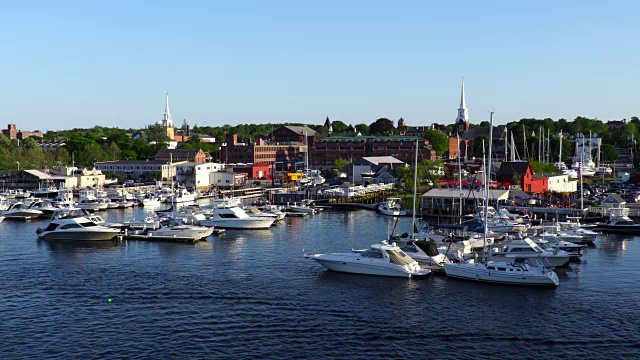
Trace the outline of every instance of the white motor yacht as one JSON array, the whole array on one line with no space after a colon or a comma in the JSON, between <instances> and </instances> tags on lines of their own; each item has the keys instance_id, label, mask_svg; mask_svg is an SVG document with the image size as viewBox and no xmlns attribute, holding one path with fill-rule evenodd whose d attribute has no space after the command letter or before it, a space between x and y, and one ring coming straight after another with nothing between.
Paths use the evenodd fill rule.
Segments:
<instances>
[{"instance_id":1,"label":"white motor yacht","mask_svg":"<svg viewBox=\"0 0 640 360\"><path fill-rule=\"evenodd\" d=\"M270 204L259 207L258 206L258 210L259 210L263 213L276 215L280 221L281 220L285 218L286 214L282 209L282 208L276 205L268 205Z\"/></svg>"},{"instance_id":2,"label":"white motor yacht","mask_svg":"<svg viewBox=\"0 0 640 360\"><path fill-rule=\"evenodd\" d=\"M570 259L575 261L580 260L584 252L584 249L588 246L560 240L554 242L539 238L534 238L533 241L543 249L558 250L562 250L568 253L570 257Z\"/></svg>"},{"instance_id":3,"label":"white motor yacht","mask_svg":"<svg viewBox=\"0 0 640 360\"><path fill-rule=\"evenodd\" d=\"M106 197L101 197L97 200L101 203L106 204L106 208L109 209L114 209L119 207L118 203L114 202L112 202L110 198Z\"/></svg>"},{"instance_id":4,"label":"white motor yacht","mask_svg":"<svg viewBox=\"0 0 640 360\"><path fill-rule=\"evenodd\" d=\"M77 207L84 210L94 210L94 211L107 209L108 205L104 202L101 202L96 196L89 193L86 193L80 197Z\"/></svg>"},{"instance_id":5,"label":"white motor yacht","mask_svg":"<svg viewBox=\"0 0 640 360\"><path fill-rule=\"evenodd\" d=\"M442 268L444 264L450 262L446 254L440 253L436 244L434 241L420 240L411 240L399 248L407 254L421 265L426 265L432 267L437 267Z\"/></svg>"},{"instance_id":6,"label":"white motor yacht","mask_svg":"<svg viewBox=\"0 0 640 360\"><path fill-rule=\"evenodd\" d=\"M563 267L567 265L570 259L570 255L566 252L562 250L546 250L541 248L534 242L530 239L526 238L521 240L512 240L505 244L501 244L493 248L490 254L491 259L499 261L508 261L515 258L540 258L547 266L556 267Z\"/></svg>"},{"instance_id":7,"label":"white motor yacht","mask_svg":"<svg viewBox=\"0 0 640 360\"><path fill-rule=\"evenodd\" d=\"M142 205L145 207L157 207L161 205L162 204L162 200L160 196L156 196L150 195L142 199Z\"/></svg>"},{"instance_id":8,"label":"white motor yacht","mask_svg":"<svg viewBox=\"0 0 640 360\"><path fill-rule=\"evenodd\" d=\"M447 276L456 278L486 282L490 282L503 284L520 285L559 286L559 280L557 274L552 270L530 258L514 258L512 262L490 261L486 263L448 263L443 265Z\"/></svg>"},{"instance_id":9,"label":"white motor yacht","mask_svg":"<svg viewBox=\"0 0 640 360\"><path fill-rule=\"evenodd\" d=\"M274 220L272 225L281 220L280 216L272 213L263 212L259 210L256 208L248 208L250 209L245 209L245 212L251 217L270 219Z\"/></svg>"},{"instance_id":10,"label":"white motor yacht","mask_svg":"<svg viewBox=\"0 0 640 360\"><path fill-rule=\"evenodd\" d=\"M611 208L609 221L606 223L597 224L597 228L603 232L608 233L619 233L635 235L640 235L640 223L636 223L627 216L628 208Z\"/></svg>"},{"instance_id":11,"label":"white motor yacht","mask_svg":"<svg viewBox=\"0 0 640 360\"><path fill-rule=\"evenodd\" d=\"M82 210L78 208L65 208L57 210L52 217L52 220L47 227L38 229L36 233L39 239L46 240L63 240L86 241L105 241L114 239L120 234L119 230L97 224L87 218Z\"/></svg>"},{"instance_id":12,"label":"white motor yacht","mask_svg":"<svg viewBox=\"0 0 640 360\"><path fill-rule=\"evenodd\" d=\"M55 212L57 208L52 205L51 202L42 200L38 198L31 202L30 206L29 204L29 209L31 209L38 210L42 212L44 216L51 216Z\"/></svg>"},{"instance_id":13,"label":"white motor yacht","mask_svg":"<svg viewBox=\"0 0 640 360\"><path fill-rule=\"evenodd\" d=\"M214 229L208 227L189 225L184 224L176 222L171 224L152 231L147 232L147 235L157 237L168 237L188 239L196 240L200 240L208 237L212 235L214 231Z\"/></svg>"},{"instance_id":14,"label":"white motor yacht","mask_svg":"<svg viewBox=\"0 0 640 360\"><path fill-rule=\"evenodd\" d=\"M207 219L199 222L200 225L205 226L211 226L224 229L269 229L277 219L272 218L256 217L249 216L244 210L236 206L221 206L214 208L212 213L207 215Z\"/></svg>"},{"instance_id":15,"label":"white motor yacht","mask_svg":"<svg viewBox=\"0 0 640 360\"><path fill-rule=\"evenodd\" d=\"M186 189L182 188L177 192L177 193L165 199L165 202L170 203L176 203L193 202L197 199L195 194L189 193Z\"/></svg>"},{"instance_id":16,"label":"white motor yacht","mask_svg":"<svg viewBox=\"0 0 640 360\"><path fill-rule=\"evenodd\" d=\"M328 269L333 271L359 274L411 278L430 274L431 270L421 267L416 260L413 259L394 244L383 243L372 245L370 249L360 252L321 254L306 255L306 257L313 259Z\"/></svg>"},{"instance_id":17,"label":"white motor yacht","mask_svg":"<svg viewBox=\"0 0 640 360\"><path fill-rule=\"evenodd\" d=\"M301 203L299 204L295 203L292 205L287 205L286 210L286 211L290 212L299 213L314 214L316 213L316 209L307 205L308 204Z\"/></svg>"},{"instance_id":18,"label":"white motor yacht","mask_svg":"<svg viewBox=\"0 0 640 360\"><path fill-rule=\"evenodd\" d=\"M1 212L0 215L1 215L8 219L27 220L34 219L39 217L43 215L42 211L35 209L30 209L28 206L21 202L16 202L10 206L7 210Z\"/></svg>"},{"instance_id":19,"label":"white motor yacht","mask_svg":"<svg viewBox=\"0 0 640 360\"><path fill-rule=\"evenodd\" d=\"M402 216L406 215L406 211L403 211L400 204L402 199L398 198L387 198L377 206L377 209L381 214L391 216Z\"/></svg>"},{"instance_id":20,"label":"white motor yacht","mask_svg":"<svg viewBox=\"0 0 640 360\"><path fill-rule=\"evenodd\" d=\"M59 192L54 201L55 205L61 207L74 207L75 203L73 197L73 192L69 189L64 189L60 191Z\"/></svg>"},{"instance_id":21,"label":"white motor yacht","mask_svg":"<svg viewBox=\"0 0 640 360\"><path fill-rule=\"evenodd\" d=\"M137 220L127 221L123 223L123 225L132 229L139 230L150 229L155 230L161 228L161 223L156 217L152 216L148 216L141 220Z\"/></svg>"}]
</instances>

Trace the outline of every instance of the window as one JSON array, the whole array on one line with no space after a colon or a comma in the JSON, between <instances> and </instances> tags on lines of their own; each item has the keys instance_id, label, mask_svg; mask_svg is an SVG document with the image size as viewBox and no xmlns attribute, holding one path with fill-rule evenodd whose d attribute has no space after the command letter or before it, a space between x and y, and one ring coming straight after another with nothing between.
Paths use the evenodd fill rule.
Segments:
<instances>
[{"instance_id":1,"label":"window","mask_svg":"<svg viewBox=\"0 0 640 360\"><path fill-rule=\"evenodd\" d=\"M498 270L501 271L506 271L506 268L502 267L498 267Z\"/></svg>"}]
</instances>

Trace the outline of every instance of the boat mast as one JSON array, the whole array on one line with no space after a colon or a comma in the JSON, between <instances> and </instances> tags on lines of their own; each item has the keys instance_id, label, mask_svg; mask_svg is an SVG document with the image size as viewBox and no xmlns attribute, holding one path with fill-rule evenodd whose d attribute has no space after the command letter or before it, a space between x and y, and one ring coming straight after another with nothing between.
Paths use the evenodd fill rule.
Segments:
<instances>
[{"instance_id":1,"label":"boat mast","mask_svg":"<svg viewBox=\"0 0 640 360\"><path fill-rule=\"evenodd\" d=\"M525 159L529 160L529 157L527 145L526 132L524 124L522 124L523 136L523 150Z\"/></svg>"},{"instance_id":2,"label":"boat mast","mask_svg":"<svg viewBox=\"0 0 640 360\"><path fill-rule=\"evenodd\" d=\"M541 162L542 150L542 145L543 133L542 126L540 126L539 133L539 137L538 135L539 140L538 153L538 162Z\"/></svg>"},{"instance_id":3,"label":"boat mast","mask_svg":"<svg viewBox=\"0 0 640 360\"><path fill-rule=\"evenodd\" d=\"M483 262L485 261L486 241L488 230L488 213L489 191L489 187L491 163L492 140L493 120L493 116L494 112L492 110L490 113L490 128L489 135L488 156L488 160L486 165L485 176L485 203L484 216L483 247Z\"/></svg>"},{"instance_id":4,"label":"boat mast","mask_svg":"<svg viewBox=\"0 0 640 360\"><path fill-rule=\"evenodd\" d=\"M462 205L462 181L461 168L460 147L460 141L459 134L457 134L458 154L458 168L459 188L459 200L460 204L459 209L459 221L461 224L463 212Z\"/></svg>"},{"instance_id":5,"label":"boat mast","mask_svg":"<svg viewBox=\"0 0 640 360\"><path fill-rule=\"evenodd\" d=\"M505 148L504 157L504 161L507 161L508 157L508 146L510 145L509 142L508 130L506 128L505 130L504 146ZM513 152L513 149L512 150Z\"/></svg>"},{"instance_id":6,"label":"boat mast","mask_svg":"<svg viewBox=\"0 0 640 360\"><path fill-rule=\"evenodd\" d=\"M416 140L415 160L414 161L414 193L413 200L412 223L412 239L415 239L416 227L416 207L417 185L417 176L418 154L418 140Z\"/></svg>"},{"instance_id":7,"label":"boat mast","mask_svg":"<svg viewBox=\"0 0 640 360\"><path fill-rule=\"evenodd\" d=\"M563 137L562 130L560 130L559 137L559 163L562 163L562 141Z\"/></svg>"},{"instance_id":8,"label":"boat mast","mask_svg":"<svg viewBox=\"0 0 640 360\"><path fill-rule=\"evenodd\" d=\"M584 168L583 170L584 150L584 134L582 134L582 140L581 153L579 165L580 179L580 196L579 194L581 201L581 210L584 215L584 199L583 178L583 174ZM577 146L577 141L576 144Z\"/></svg>"}]
</instances>

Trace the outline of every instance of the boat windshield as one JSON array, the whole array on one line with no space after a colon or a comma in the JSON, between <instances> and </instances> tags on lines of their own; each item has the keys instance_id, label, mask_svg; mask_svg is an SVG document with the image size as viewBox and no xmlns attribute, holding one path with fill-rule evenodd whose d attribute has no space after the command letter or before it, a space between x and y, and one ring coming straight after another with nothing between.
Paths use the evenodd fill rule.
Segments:
<instances>
[{"instance_id":1,"label":"boat windshield","mask_svg":"<svg viewBox=\"0 0 640 360\"><path fill-rule=\"evenodd\" d=\"M90 221L91 222L85 222L79 224L83 227L92 227L99 226L95 223Z\"/></svg>"},{"instance_id":2,"label":"boat windshield","mask_svg":"<svg viewBox=\"0 0 640 360\"><path fill-rule=\"evenodd\" d=\"M407 265L411 264L415 262L416 261L402 251L401 250L397 250L393 249L395 250L386 250L387 253L392 263L400 265Z\"/></svg>"},{"instance_id":3,"label":"boat windshield","mask_svg":"<svg viewBox=\"0 0 640 360\"><path fill-rule=\"evenodd\" d=\"M371 248L361 253L361 257L376 258L384 258L380 249Z\"/></svg>"}]
</instances>

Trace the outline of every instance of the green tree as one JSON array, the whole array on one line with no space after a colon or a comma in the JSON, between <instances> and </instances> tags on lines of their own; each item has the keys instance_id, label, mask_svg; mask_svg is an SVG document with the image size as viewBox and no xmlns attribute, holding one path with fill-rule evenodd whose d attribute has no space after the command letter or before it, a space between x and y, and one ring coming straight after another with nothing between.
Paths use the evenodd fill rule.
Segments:
<instances>
[{"instance_id":1,"label":"green tree","mask_svg":"<svg viewBox=\"0 0 640 360\"><path fill-rule=\"evenodd\" d=\"M331 126L334 133L343 133L347 132L348 128L349 125L348 125L343 122L339 120L338 120L331 122Z\"/></svg>"},{"instance_id":2,"label":"green tree","mask_svg":"<svg viewBox=\"0 0 640 360\"><path fill-rule=\"evenodd\" d=\"M368 125L364 124L359 124L355 126L355 128L356 130L362 134L360 135L367 136L371 134L370 128Z\"/></svg>"},{"instance_id":3,"label":"green tree","mask_svg":"<svg viewBox=\"0 0 640 360\"><path fill-rule=\"evenodd\" d=\"M437 155L442 156L449 150L449 140L447 136L440 131L434 129L430 129L425 131L424 138L428 141L436 152Z\"/></svg>"},{"instance_id":4,"label":"green tree","mask_svg":"<svg viewBox=\"0 0 640 360\"><path fill-rule=\"evenodd\" d=\"M619 154L614 145L608 144L602 144L600 148L602 159L602 160L606 162L610 162L614 161L618 158Z\"/></svg>"},{"instance_id":5,"label":"green tree","mask_svg":"<svg viewBox=\"0 0 640 360\"><path fill-rule=\"evenodd\" d=\"M372 135L386 135L393 132L395 129L394 122L386 118L380 118L370 125L370 131Z\"/></svg>"},{"instance_id":6,"label":"green tree","mask_svg":"<svg viewBox=\"0 0 640 360\"><path fill-rule=\"evenodd\" d=\"M344 169L349 163L348 161L341 157L335 160L334 159L334 164L335 170L334 168L334 173L337 174L344 171Z\"/></svg>"}]
</instances>

